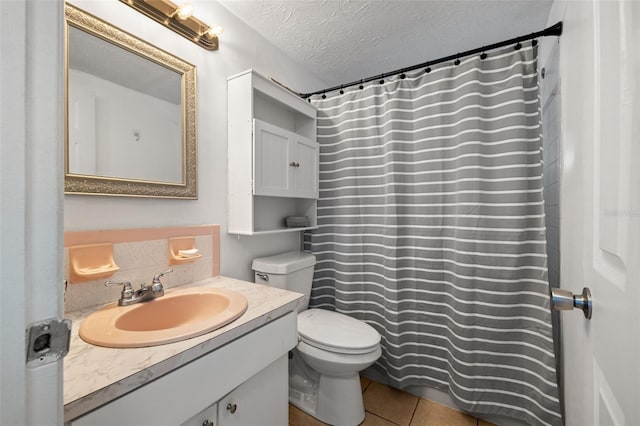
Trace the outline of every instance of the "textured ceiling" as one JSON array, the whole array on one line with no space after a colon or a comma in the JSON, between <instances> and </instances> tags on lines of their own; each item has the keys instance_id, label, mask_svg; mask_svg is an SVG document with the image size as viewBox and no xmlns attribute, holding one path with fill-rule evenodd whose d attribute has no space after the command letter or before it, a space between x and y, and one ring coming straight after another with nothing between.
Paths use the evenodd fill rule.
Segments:
<instances>
[{"instance_id":1,"label":"textured ceiling","mask_svg":"<svg viewBox=\"0 0 640 426\"><path fill-rule=\"evenodd\" d=\"M552 0L426 0L422 1L402 0L379 0L375 1L353 0L221 0L222 4L271 42L294 58L308 65L310 70L329 86L333 86L390 71L540 30L544 28L552 4ZM321 88L298 88L304 92Z\"/></svg>"}]
</instances>

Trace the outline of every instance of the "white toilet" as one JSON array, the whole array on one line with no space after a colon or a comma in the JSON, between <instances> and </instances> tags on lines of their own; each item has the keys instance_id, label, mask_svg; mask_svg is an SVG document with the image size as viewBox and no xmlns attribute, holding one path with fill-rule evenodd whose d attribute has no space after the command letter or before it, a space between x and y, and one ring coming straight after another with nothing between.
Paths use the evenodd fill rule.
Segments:
<instances>
[{"instance_id":1,"label":"white toilet","mask_svg":"<svg viewBox=\"0 0 640 426\"><path fill-rule=\"evenodd\" d=\"M359 372L373 364L381 356L380 335L376 330L364 322L336 312L320 309L307 309L310 295L315 261L315 255L294 251L273 256L255 259L251 267L255 272L255 282L297 292L304 294L304 305L298 316L299 345L292 351L289 367L289 398L291 403L309 414L326 423L336 426L354 426L361 423L365 416L359 378Z\"/></svg>"}]
</instances>

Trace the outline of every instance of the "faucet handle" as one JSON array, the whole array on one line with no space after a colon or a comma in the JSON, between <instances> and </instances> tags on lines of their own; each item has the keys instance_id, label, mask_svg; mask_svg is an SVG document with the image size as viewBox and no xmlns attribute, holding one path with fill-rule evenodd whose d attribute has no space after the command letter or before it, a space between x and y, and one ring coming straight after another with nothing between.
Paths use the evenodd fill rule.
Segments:
<instances>
[{"instance_id":1,"label":"faucet handle","mask_svg":"<svg viewBox=\"0 0 640 426\"><path fill-rule=\"evenodd\" d=\"M121 298L122 300L131 299L134 297L134 292L130 281L123 281L119 282L113 281L105 281L104 284L106 286L117 286L121 285L123 286L121 294Z\"/></svg>"},{"instance_id":2,"label":"faucet handle","mask_svg":"<svg viewBox=\"0 0 640 426\"><path fill-rule=\"evenodd\" d=\"M122 285L126 288L127 287L131 287L131 282L129 281L105 281L104 284L104 286L115 286Z\"/></svg>"},{"instance_id":3,"label":"faucet handle","mask_svg":"<svg viewBox=\"0 0 640 426\"><path fill-rule=\"evenodd\" d=\"M173 268L166 271L158 274L157 274L153 277L152 284L152 290L156 292L163 292L163 285L161 281L160 282L160 278L169 273L173 272Z\"/></svg>"},{"instance_id":4,"label":"faucet handle","mask_svg":"<svg viewBox=\"0 0 640 426\"><path fill-rule=\"evenodd\" d=\"M153 283L158 283L160 282L160 278L169 273L173 272L173 269L170 269L166 271L155 275L153 278L152 284Z\"/></svg>"}]
</instances>

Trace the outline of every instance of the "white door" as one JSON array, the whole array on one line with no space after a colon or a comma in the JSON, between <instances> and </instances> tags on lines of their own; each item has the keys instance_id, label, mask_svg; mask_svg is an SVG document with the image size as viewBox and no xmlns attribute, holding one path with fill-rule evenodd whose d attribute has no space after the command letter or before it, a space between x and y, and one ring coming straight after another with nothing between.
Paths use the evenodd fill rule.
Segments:
<instances>
[{"instance_id":1,"label":"white door","mask_svg":"<svg viewBox=\"0 0 640 426\"><path fill-rule=\"evenodd\" d=\"M640 426L640 125L640 1L592 1L567 2L564 16L565 32L561 39L562 113L562 146L561 215L562 287L578 293L583 286L590 287L593 295L593 318L587 322L579 312L563 312L564 365L567 425L617 425Z\"/></svg>"},{"instance_id":2,"label":"white door","mask_svg":"<svg viewBox=\"0 0 640 426\"><path fill-rule=\"evenodd\" d=\"M62 111L63 55L63 0L37 2L0 1L0 38L2 48L0 66L0 238L0 278L1 286L0 309L0 369L0 425L49 425L62 424L62 360L30 368L25 363L25 330L30 323L63 316L62 260L63 156L63 115Z\"/></svg>"}]
</instances>

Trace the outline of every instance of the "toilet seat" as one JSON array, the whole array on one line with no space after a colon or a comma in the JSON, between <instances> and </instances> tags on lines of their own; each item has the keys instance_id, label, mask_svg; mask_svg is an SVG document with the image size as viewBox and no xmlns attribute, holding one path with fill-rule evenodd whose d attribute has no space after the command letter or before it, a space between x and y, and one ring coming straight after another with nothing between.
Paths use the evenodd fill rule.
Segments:
<instances>
[{"instance_id":1,"label":"toilet seat","mask_svg":"<svg viewBox=\"0 0 640 426\"><path fill-rule=\"evenodd\" d=\"M301 340L311 346L330 352L344 354L364 354L372 352L379 348L380 335L374 328L364 322L337 312L320 309L310 309L298 314L298 333Z\"/></svg>"}]
</instances>

